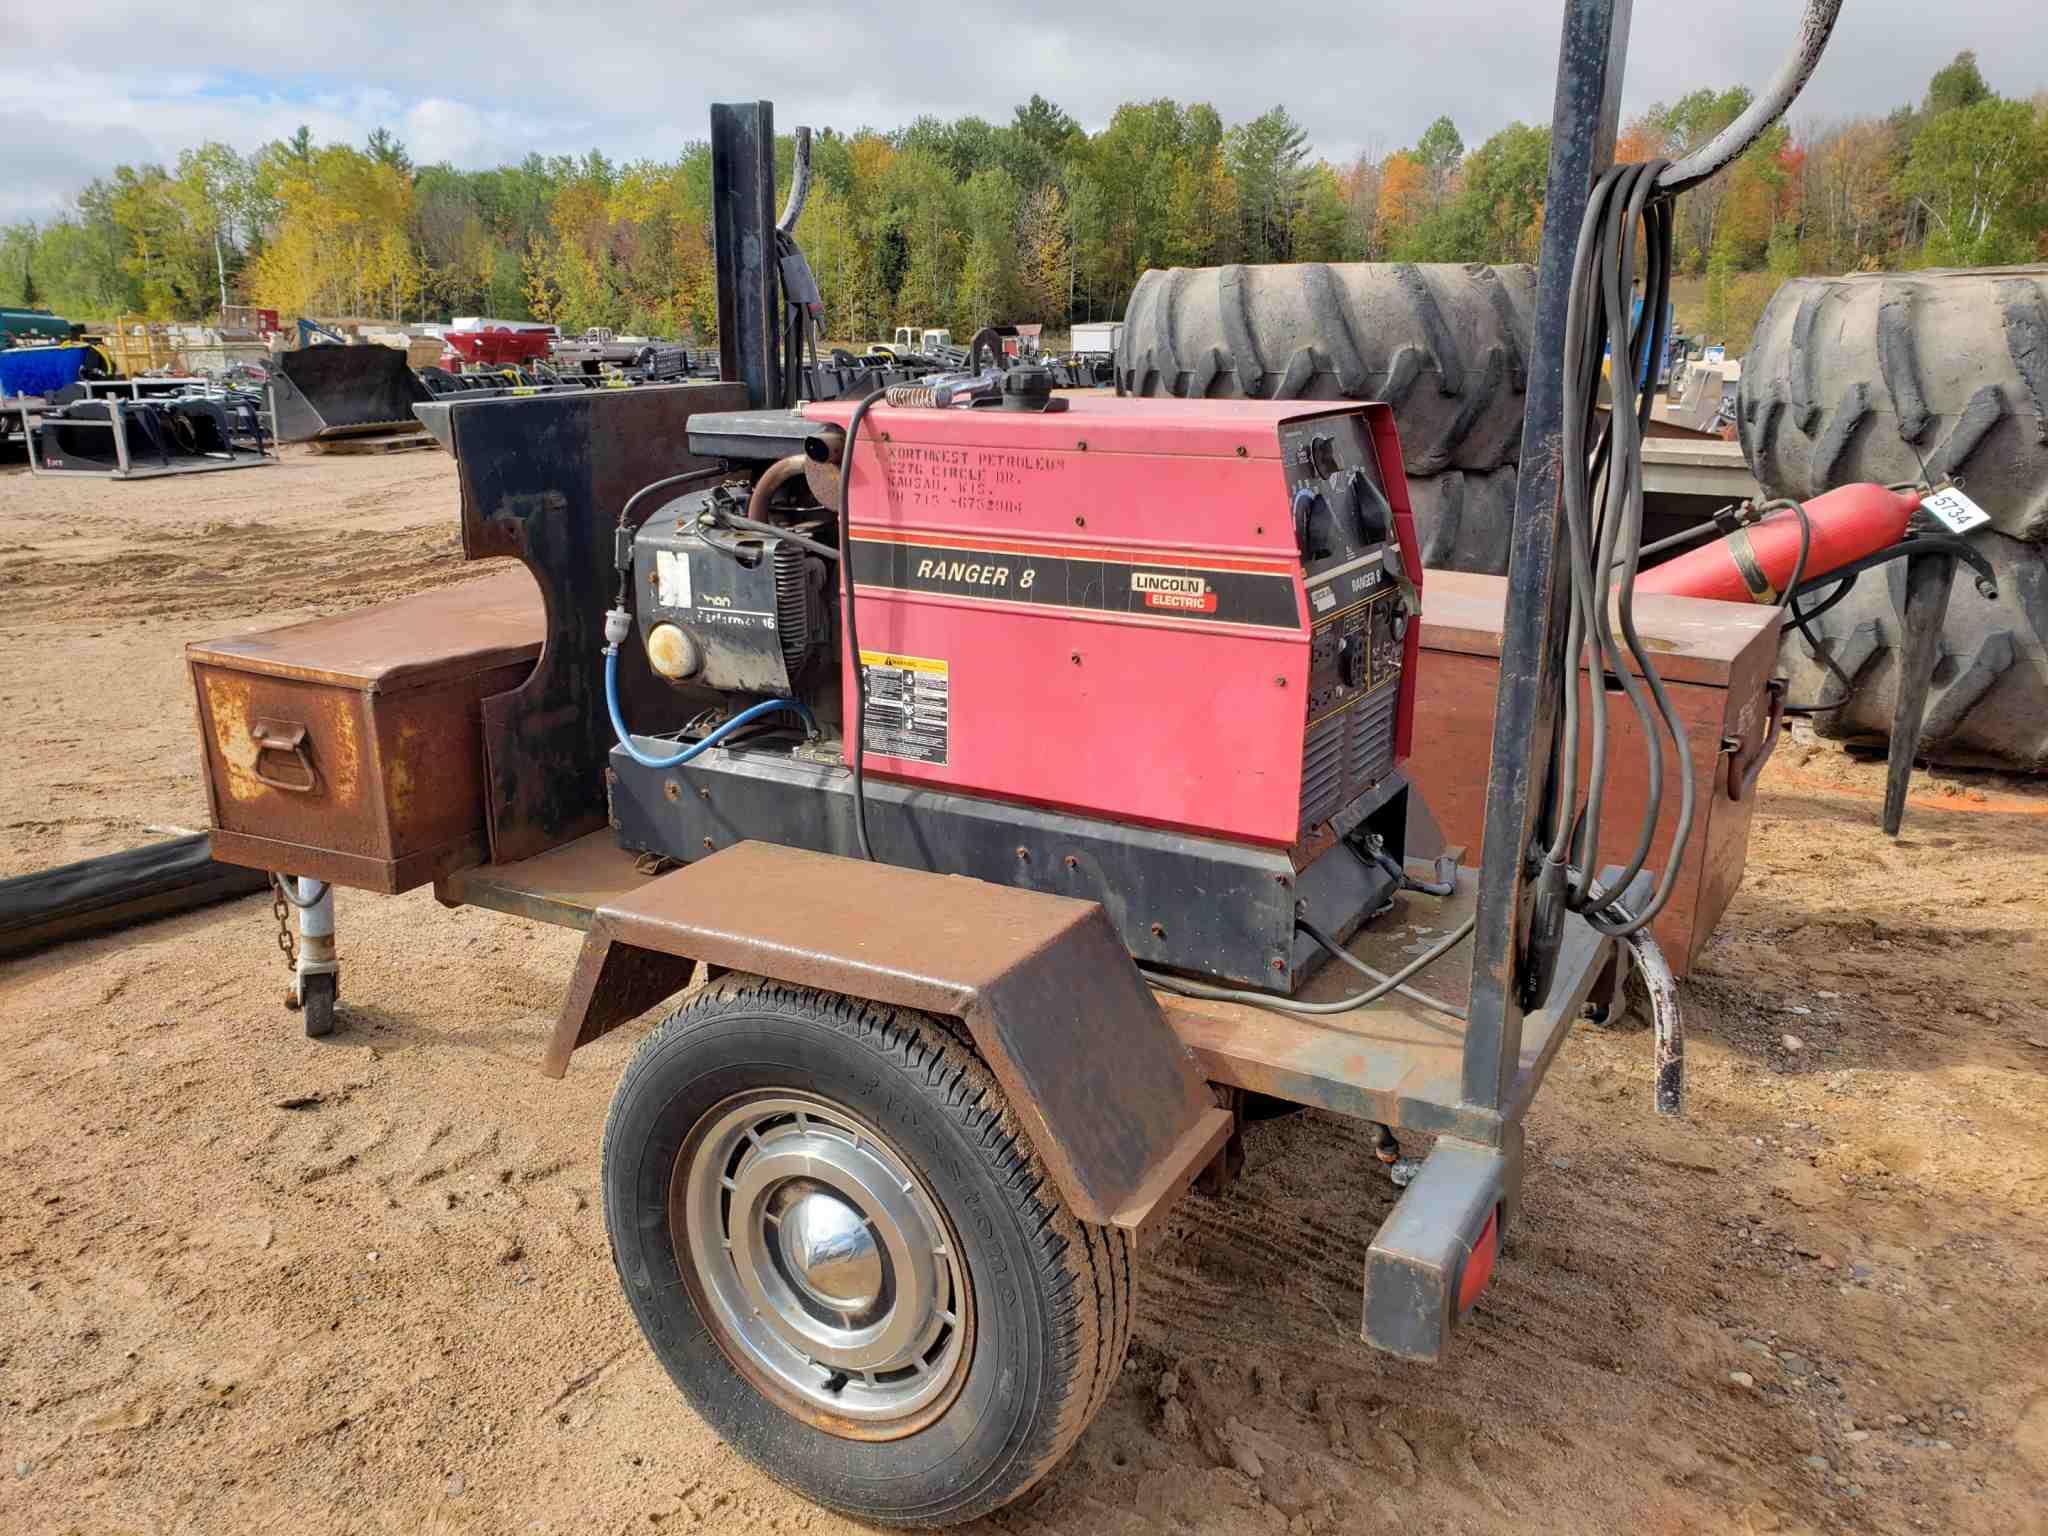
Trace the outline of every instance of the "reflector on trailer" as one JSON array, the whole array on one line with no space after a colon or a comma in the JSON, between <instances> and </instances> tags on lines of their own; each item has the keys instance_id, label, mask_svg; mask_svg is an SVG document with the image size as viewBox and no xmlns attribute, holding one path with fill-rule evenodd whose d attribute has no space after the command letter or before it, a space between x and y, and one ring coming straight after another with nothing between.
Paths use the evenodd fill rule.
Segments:
<instances>
[{"instance_id":1,"label":"reflector on trailer","mask_svg":"<svg viewBox=\"0 0 2048 1536\"><path fill-rule=\"evenodd\" d=\"M1498 1252L1499 1240L1499 1208L1495 1206L1463 1267L1458 1287L1457 1306L1461 1315L1473 1305L1490 1280Z\"/></svg>"}]
</instances>

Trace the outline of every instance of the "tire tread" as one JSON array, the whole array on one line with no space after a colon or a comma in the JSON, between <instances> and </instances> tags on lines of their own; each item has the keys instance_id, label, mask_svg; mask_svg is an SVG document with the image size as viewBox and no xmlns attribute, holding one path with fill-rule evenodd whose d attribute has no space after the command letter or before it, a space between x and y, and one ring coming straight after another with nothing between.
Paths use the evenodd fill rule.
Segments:
<instances>
[{"instance_id":1,"label":"tire tread","mask_svg":"<svg viewBox=\"0 0 2048 1536\"><path fill-rule=\"evenodd\" d=\"M989 1512L1025 1493L1063 1458L1102 1406L1121 1366L1131 1333L1130 1238L1123 1230L1082 1223L1069 1212L1022 1126L959 1021L739 973L730 973L704 986L657 1024L623 1074L606 1122L605 1143L609 1150L618 1107L673 1036L713 1027L736 1008L806 1019L860 1041L888 1062L975 1146L1021 1222L1042 1292L1053 1304L1045 1407L1012 1457L940 1506L921 1510L913 1523L947 1523ZM847 1508L846 1513L876 1518L876 1511Z\"/></svg>"}]
</instances>

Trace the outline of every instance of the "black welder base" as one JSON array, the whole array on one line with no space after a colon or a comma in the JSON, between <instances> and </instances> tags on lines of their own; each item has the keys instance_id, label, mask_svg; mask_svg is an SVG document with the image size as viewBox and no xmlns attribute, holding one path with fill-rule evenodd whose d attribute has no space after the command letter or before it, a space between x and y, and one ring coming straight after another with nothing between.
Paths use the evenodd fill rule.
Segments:
<instances>
[{"instance_id":1,"label":"black welder base","mask_svg":"<svg viewBox=\"0 0 2048 1536\"><path fill-rule=\"evenodd\" d=\"M1286 850L1104 821L877 779L870 771L866 789L870 842L879 861L1101 902L1135 961L1284 995L1295 991L1326 959L1320 948L1296 929L1297 902L1318 925L1345 939L1391 900L1394 882L1339 841L1299 872ZM749 839L858 858L851 775L841 764L796 760L784 749L714 749L678 769L648 770L615 748L608 771L611 821L622 847L687 861ZM1408 783L1396 772L1350 807L1345 821L1379 833L1398 859L1404 837ZM673 750L673 743L647 740L642 749Z\"/></svg>"}]
</instances>

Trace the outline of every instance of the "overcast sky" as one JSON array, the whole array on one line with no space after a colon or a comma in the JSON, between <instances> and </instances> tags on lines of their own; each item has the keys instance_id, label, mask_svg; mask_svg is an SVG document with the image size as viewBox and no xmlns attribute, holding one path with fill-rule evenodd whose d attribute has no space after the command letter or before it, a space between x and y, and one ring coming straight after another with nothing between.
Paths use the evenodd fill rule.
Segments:
<instances>
[{"instance_id":1,"label":"overcast sky","mask_svg":"<svg viewBox=\"0 0 2048 1536\"><path fill-rule=\"evenodd\" d=\"M506 0L460 5L353 0L309 6L282 1L0 0L0 221L62 210L85 182L121 162L162 160L211 137L247 150L308 123L318 139L359 142L378 124L394 129L420 163L445 159L465 168L596 147L616 158L671 158L685 141L705 136L709 101L772 98L779 127L894 128L922 113L1006 120L1012 105L1039 91L1096 130L1119 102L1165 96L1212 103L1232 122L1281 102L1308 128L1315 151L1335 160L1408 145L1437 114L1449 114L1472 145L1508 122L1548 120L1560 9L1530 0L1436 0L1423 6L1270 0L1251 6L1206 0L1043 0L902 4L652 3L648 0ZM1887 109L1919 98L1928 75L1962 48L1975 48L1993 89L2020 96L2048 86L2048 32L2037 0L1847 0L1828 53L1795 112L1795 123ZM1798 0L1636 0L1626 110L1706 85L1762 84L1792 40Z\"/></svg>"}]
</instances>

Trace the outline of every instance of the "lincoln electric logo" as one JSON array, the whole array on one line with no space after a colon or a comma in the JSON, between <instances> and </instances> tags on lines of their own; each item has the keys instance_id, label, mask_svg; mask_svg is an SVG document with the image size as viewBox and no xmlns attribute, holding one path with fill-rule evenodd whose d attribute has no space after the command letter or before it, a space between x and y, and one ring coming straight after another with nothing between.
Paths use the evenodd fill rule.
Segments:
<instances>
[{"instance_id":1,"label":"lincoln electric logo","mask_svg":"<svg viewBox=\"0 0 2048 1536\"><path fill-rule=\"evenodd\" d=\"M1139 571L1131 575L1131 590L1142 596L1146 607L1183 612L1215 613L1217 606L1217 597L1204 578L1188 574Z\"/></svg>"}]
</instances>

